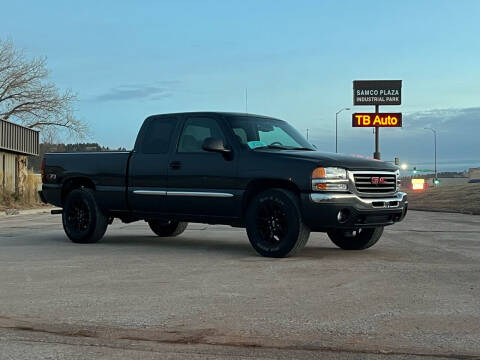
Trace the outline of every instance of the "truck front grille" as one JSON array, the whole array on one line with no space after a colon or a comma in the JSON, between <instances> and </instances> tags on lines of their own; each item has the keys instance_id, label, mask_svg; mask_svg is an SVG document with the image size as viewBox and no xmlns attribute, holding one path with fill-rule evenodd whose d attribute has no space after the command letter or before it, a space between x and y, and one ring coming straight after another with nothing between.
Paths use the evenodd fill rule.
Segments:
<instances>
[{"instance_id":1,"label":"truck front grille","mask_svg":"<svg viewBox=\"0 0 480 360\"><path fill-rule=\"evenodd\" d=\"M376 194L389 193L394 193L396 190L396 181L397 181L395 173L377 173L374 172L370 173L353 174L354 181L357 192L362 193Z\"/></svg>"}]
</instances>

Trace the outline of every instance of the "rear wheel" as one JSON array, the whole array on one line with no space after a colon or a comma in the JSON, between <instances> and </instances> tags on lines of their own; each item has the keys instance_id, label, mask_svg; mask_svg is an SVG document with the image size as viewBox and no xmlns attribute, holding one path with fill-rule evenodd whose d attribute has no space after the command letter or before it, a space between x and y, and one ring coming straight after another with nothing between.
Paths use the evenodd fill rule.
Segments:
<instances>
[{"instance_id":1,"label":"rear wheel","mask_svg":"<svg viewBox=\"0 0 480 360\"><path fill-rule=\"evenodd\" d=\"M187 222L171 221L153 220L149 220L148 223L152 231L157 235L161 237L172 237L177 236L184 232L188 224Z\"/></svg>"},{"instance_id":2,"label":"rear wheel","mask_svg":"<svg viewBox=\"0 0 480 360\"><path fill-rule=\"evenodd\" d=\"M65 233L73 243L94 243L99 241L105 233L108 225L108 219L100 210L96 202L93 189L81 188L71 191L67 196L64 205L62 215L62 221Z\"/></svg>"},{"instance_id":3,"label":"rear wheel","mask_svg":"<svg viewBox=\"0 0 480 360\"><path fill-rule=\"evenodd\" d=\"M371 228L362 228L351 231L352 230L344 230L338 229L332 230L327 233L332 242L340 248L346 250L361 250L366 249L372 246L377 243L383 233L384 228L382 225L381 227Z\"/></svg>"},{"instance_id":4,"label":"rear wheel","mask_svg":"<svg viewBox=\"0 0 480 360\"><path fill-rule=\"evenodd\" d=\"M250 242L256 251L263 256L270 257L284 257L292 255L301 250L306 244L308 240L310 232L309 228L303 223L297 197L292 192L282 189L272 189L263 192L256 196L251 202L248 208L246 216L246 224L247 232Z\"/></svg>"}]
</instances>

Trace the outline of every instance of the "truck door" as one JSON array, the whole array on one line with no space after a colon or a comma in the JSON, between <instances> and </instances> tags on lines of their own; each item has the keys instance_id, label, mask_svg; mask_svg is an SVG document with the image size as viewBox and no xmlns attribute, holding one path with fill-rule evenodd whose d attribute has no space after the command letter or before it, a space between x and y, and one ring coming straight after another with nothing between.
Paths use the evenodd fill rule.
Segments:
<instances>
[{"instance_id":1,"label":"truck door","mask_svg":"<svg viewBox=\"0 0 480 360\"><path fill-rule=\"evenodd\" d=\"M214 115L187 115L180 133L177 147L172 153L169 165L169 184L167 200L168 213L181 214L196 217L206 216L227 217L239 216L239 195L235 185L237 162L234 154L227 156L220 153L203 151L202 147L204 140L210 137L222 139L227 146L230 142L226 134L222 119Z\"/></svg>"},{"instance_id":2,"label":"truck door","mask_svg":"<svg viewBox=\"0 0 480 360\"><path fill-rule=\"evenodd\" d=\"M134 212L144 214L160 214L166 212L166 194L168 182L168 169L169 153L178 123L177 117L173 116L154 116L147 119L141 129L130 160L128 172L129 174L128 199L130 207Z\"/></svg>"}]
</instances>

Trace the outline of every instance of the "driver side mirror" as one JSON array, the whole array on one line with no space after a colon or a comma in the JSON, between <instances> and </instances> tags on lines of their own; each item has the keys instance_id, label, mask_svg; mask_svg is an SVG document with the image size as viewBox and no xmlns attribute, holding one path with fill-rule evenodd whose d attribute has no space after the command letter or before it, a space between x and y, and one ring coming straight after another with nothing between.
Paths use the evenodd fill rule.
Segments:
<instances>
[{"instance_id":1,"label":"driver side mirror","mask_svg":"<svg viewBox=\"0 0 480 360\"><path fill-rule=\"evenodd\" d=\"M202 148L204 151L213 152L226 153L230 153L231 151L230 149L226 148L224 143L222 139L209 137L205 139L203 143Z\"/></svg>"}]
</instances>

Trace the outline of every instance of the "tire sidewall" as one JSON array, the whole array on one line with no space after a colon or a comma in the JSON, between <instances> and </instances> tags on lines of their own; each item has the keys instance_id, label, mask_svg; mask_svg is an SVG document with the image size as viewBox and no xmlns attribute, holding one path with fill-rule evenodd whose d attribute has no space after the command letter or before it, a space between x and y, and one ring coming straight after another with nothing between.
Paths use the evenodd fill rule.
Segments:
<instances>
[{"instance_id":1,"label":"tire sidewall","mask_svg":"<svg viewBox=\"0 0 480 360\"><path fill-rule=\"evenodd\" d=\"M383 233L384 227L369 228L365 229L358 237L346 237L341 230L337 230L331 231L327 233L332 242L336 245L342 249L347 250L362 250L367 249L376 244L382 235Z\"/></svg>"},{"instance_id":2,"label":"tire sidewall","mask_svg":"<svg viewBox=\"0 0 480 360\"><path fill-rule=\"evenodd\" d=\"M64 230L67 236L74 242L79 241L79 242L84 241L90 237L94 232L96 227L97 221L97 208L95 200L91 192L86 189L76 189L68 194L63 208L62 219ZM74 231L71 226L67 221L67 214L74 201L80 200L87 206L89 219L89 224L87 230L79 233Z\"/></svg>"},{"instance_id":3,"label":"tire sidewall","mask_svg":"<svg viewBox=\"0 0 480 360\"><path fill-rule=\"evenodd\" d=\"M187 223L173 220L164 224L157 220L151 220L147 222L149 224L150 228L157 236L161 237L165 237L176 236L180 234L185 230Z\"/></svg>"},{"instance_id":4,"label":"tire sidewall","mask_svg":"<svg viewBox=\"0 0 480 360\"><path fill-rule=\"evenodd\" d=\"M246 227L249 240L254 249L262 255L269 257L284 257L294 248L298 239L300 228L301 217L298 204L293 194L285 190L277 189L271 189L263 192L256 196L249 205L246 216ZM263 240L257 228L257 222L258 212L263 203L272 201L279 205L286 214L287 226L288 227L286 236L277 244L270 243Z\"/></svg>"}]
</instances>

